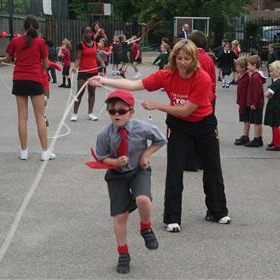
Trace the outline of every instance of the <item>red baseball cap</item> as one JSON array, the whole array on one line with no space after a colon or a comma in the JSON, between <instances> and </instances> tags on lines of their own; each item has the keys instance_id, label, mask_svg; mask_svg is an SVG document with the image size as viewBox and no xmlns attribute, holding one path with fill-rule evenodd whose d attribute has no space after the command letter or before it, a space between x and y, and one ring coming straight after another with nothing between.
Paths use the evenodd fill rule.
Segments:
<instances>
[{"instance_id":1,"label":"red baseball cap","mask_svg":"<svg viewBox=\"0 0 280 280\"><path fill-rule=\"evenodd\" d=\"M135 102L135 101L134 97L131 92L123 89L119 89L115 90L110 93L105 101L107 103L110 99L114 98L118 98L120 99L129 105L134 106Z\"/></svg>"}]
</instances>

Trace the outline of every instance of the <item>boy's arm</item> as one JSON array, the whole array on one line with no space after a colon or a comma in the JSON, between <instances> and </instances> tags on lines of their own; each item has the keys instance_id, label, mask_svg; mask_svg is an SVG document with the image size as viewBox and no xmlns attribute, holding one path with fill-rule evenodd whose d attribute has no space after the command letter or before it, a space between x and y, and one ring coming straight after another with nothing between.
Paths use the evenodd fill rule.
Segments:
<instances>
[{"instance_id":1,"label":"boy's arm","mask_svg":"<svg viewBox=\"0 0 280 280\"><path fill-rule=\"evenodd\" d=\"M146 149L141 155L139 162L139 167L140 165L141 169L145 169L144 170L148 168L149 166L149 157L163 146L161 145L152 145Z\"/></svg>"},{"instance_id":2,"label":"boy's arm","mask_svg":"<svg viewBox=\"0 0 280 280\"><path fill-rule=\"evenodd\" d=\"M117 167L122 167L126 165L127 165L128 161L128 157L126 156L121 156L117 158L113 158L109 157L105 158L102 160L101 161L102 163L110 165L113 165Z\"/></svg>"}]
</instances>

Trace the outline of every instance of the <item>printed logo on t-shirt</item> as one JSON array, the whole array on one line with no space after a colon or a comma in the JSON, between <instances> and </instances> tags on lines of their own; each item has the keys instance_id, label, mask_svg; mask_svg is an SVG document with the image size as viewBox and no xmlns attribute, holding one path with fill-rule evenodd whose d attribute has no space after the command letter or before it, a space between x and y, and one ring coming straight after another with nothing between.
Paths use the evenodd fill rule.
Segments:
<instances>
[{"instance_id":1,"label":"printed logo on t-shirt","mask_svg":"<svg viewBox=\"0 0 280 280\"><path fill-rule=\"evenodd\" d=\"M172 93L171 94L170 99L172 103L172 105L182 106L185 105L188 99L188 94Z\"/></svg>"}]
</instances>

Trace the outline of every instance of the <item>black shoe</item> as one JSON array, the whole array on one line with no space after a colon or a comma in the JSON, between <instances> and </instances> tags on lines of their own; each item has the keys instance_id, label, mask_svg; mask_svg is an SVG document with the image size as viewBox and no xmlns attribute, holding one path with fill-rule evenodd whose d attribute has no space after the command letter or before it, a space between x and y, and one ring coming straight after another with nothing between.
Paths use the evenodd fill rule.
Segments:
<instances>
[{"instance_id":1,"label":"black shoe","mask_svg":"<svg viewBox=\"0 0 280 280\"><path fill-rule=\"evenodd\" d=\"M242 135L240 138L236 139L235 140L234 144L237 145L243 145L249 142L250 140L248 136Z\"/></svg>"},{"instance_id":2,"label":"black shoe","mask_svg":"<svg viewBox=\"0 0 280 280\"><path fill-rule=\"evenodd\" d=\"M263 142L262 139L258 138L254 138L253 140L249 142L244 145L246 147L259 147L263 146Z\"/></svg>"},{"instance_id":3,"label":"black shoe","mask_svg":"<svg viewBox=\"0 0 280 280\"><path fill-rule=\"evenodd\" d=\"M273 143L271 143L266 146L269 148L271 147L274 146Z\"/></svg>"},{"instance_id":4,"label":"black shoe","mask_svg":"<svg viewBox=\"0 0 280 280\"><path fill-rule=\"evenodd\" d=\"M65 88L71 88L71 85L67 84L69 85L65 86Z\"/></svg>"},{"instance_id":5,"label":"black shoe","mask_svg":"<svg viewBox=\"0 0 280 280\"><path fill-rule=\"evenodd\" d=\"M272 146L271 147L267 147L266 150L271 151L280 151L280 147Z\"/></svg>"},{"instance_id":6,"label":"black shoe","mask_svg":"<svg viewBox=\"0 0 280 280\"><path fill-rule=\"evenodd\" d=\"M140 231L141 235L144 239L146 247L151 250L156 249L159 247L158 242L156 237L152 229L151 228L149 229L143 229Z\"/></svg>"},{"instance_id":7,"label":"black shoe","mask_svg":"<svg viewBox=\"0 0 280 280\"><path fill-rule=\"evenodd\" d=\"M117 272L123 274L129 273L130 271L130 263L131 259L129 253L125 253L127 254L119 254L118 262L117 267Z\"/></svg>"},{"instance_id":8,"label":"black shoe","mask_svg":"<svg viewBox=\"0 0 280 280\"><path fill-rule=\"evenodd\" d=\"M62 84L57 87L61 87L65 88L67 86L64 84Z\"/></svg>"},{"instance_id":9,"label":"black shoe","mask_svg":"<svg viewBox=\"0 0 280 280\"><path fill-rule=\"evenodd\" d=\"M222 81L221 77L218 77L218 81Z\"/></svg>"}]
</instances>

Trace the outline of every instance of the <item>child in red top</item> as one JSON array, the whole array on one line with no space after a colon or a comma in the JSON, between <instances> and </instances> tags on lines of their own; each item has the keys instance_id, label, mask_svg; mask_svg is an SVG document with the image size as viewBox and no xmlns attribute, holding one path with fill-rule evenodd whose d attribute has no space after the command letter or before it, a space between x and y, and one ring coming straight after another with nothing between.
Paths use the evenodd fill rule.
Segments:
<instances>
[{"instance_id":1,"label":"child in red top","mask_svg":"<svg viewBox=\"0 0 280 280\"><path fill-rule=\"evenodd\" d=\"M139 40L142 38L138 38L137 40L137 35L136 37L135 35L131 37L132 44L131 49L131 60L132 66L135 72L135 76L132 78L136 79L140 78L142 75L139 71L138 67L138 63L142 62L141 61L141 54L139 46Z\"/></svg>"},{"instance_id":2,"label":"child in red top","mask_svg":"<svg viewBox=\"0 0 280 280\"><path fill-rule=\"evenodd\" d=\"M6 49L6 57L0 58L0 62L11 62L14 56L16 57L13 78L13 87L12 94L15 95L18 113L18 131L21 148L20 157L21 160L27 160L29 157L28 151L27 132L28 110L28 100L30 96L34 110L34 114L36 119L37 130L42 150L41 155L41 160L43 161L55 158L57 156L48 149L47 130L44 118L44 91L42 81L42 67L46 71L49 65L48 54L48 49L44 39L39 37L38 33L39 29L39 23L36 17L32 16L27 16L24 20L24 34L13 38Z\"/></svg>"},{"instance_id":3,"label":"child in red top","mask_svg":"<svg viewBox=\"0 0 280 280\"><path fill-rule=\"evenodd\" d=\"M235 68L238 75L237 86L237 98L236 102L239 106L239 121L244 123L243 135L239 138L235 140L234 144L237 145L243 145L249 142L250 141L249 136L250 125L249 120L249 116L250 108L246 106L247 92L248 94L249 75L247 71L247 61L246 57L239 57L235 62Z\"/></svg>"},{"instance_id":4,"label":"child in red top","mask_svg":"<svg viewBox=\"0 0 280 280\"><path fill-rule=\"evenodd\" d=\"M48 70L44 69L43 68L42 76L44 92L44 98L45 104L44 102L45 108L44 113L46 126L48 127L49 126L49 122L46 116L47 109L48 105L48 101L50 92L50 77L48 73ZM59 65L52 61L49 61L49 69L55 69L59 71L61 71L61 67Z\"/></svg>"},{"instance_id":5,"label":"child in red top","mask_svg":"<svg viewBox=\"0 0 280 280\"><path fill-rule=\"evenodd\" d=\"M241 53L241 50L239 41L237 40L233 40L231 43L231 48L232 50L235 54L236 58L240 58L239 57ZM236 74L237 72L235 68L235 66L234 64L233 71L233 78L231 84L236 84Z\"/></svg>"},{"instance_id":6,"label":"child in red top","mask_svg":"<svg viewBox=\"0 0 280 280\"><path fill-rule=\"evenodd\" d=\"M70 69L71 64L70 55L71 44L69 40L65 39L64 39L60 48L59 47L58 56L62 61L63 70L62 71L63 81L61 85L58 87L71 88ZM66 86L66 78L68 83Z\"/></svg>"},{"instance_id":7,"label":"child in red top","mask_svg":"<svg viewBox=\"0 0 280 280\"><path fill-rule=\"evenodd\" d=\"M243 146L248 147L259 147L263 146L262 133L262 122L263 116L264 98L264 94L263 85L266 80L259 68L261 65L261 58L257 55L253 55L248 58L248 63L247 68L249 72L250 77L248 87L248 92L246 101L246 105L250 108L249 116L249 120L250 124L254 124L254 139Z\"/></svg>"}]
</instances>

